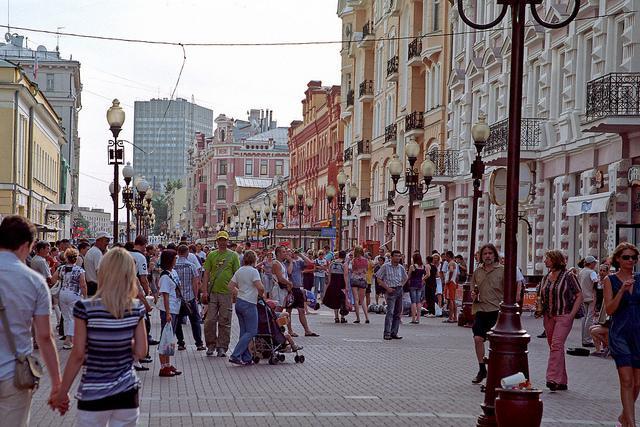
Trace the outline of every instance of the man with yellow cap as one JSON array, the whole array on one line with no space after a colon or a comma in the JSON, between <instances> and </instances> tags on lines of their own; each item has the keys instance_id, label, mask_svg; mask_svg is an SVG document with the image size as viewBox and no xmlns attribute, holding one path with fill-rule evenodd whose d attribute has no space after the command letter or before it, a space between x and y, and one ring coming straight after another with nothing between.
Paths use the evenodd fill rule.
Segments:
<instances>
[{"instance_id":1,"label":"man with yellow cap","mask_svg":"<svg viewBox=\"0 0 640 427\"><path fill-rule=\"evenodd\" d=\"M225 357L229 345L232 314L232 295L228 283L240 266L239 259L235 252L227 249L229 235L226 231L222 230L216 234L217 249L209 253L203 266L204 270L204 279L202 283L202 303L208 305L204 329L205 340L207 348L206 356L213 356L215 352L218 357Z\"/></svg>"}]
</instances>

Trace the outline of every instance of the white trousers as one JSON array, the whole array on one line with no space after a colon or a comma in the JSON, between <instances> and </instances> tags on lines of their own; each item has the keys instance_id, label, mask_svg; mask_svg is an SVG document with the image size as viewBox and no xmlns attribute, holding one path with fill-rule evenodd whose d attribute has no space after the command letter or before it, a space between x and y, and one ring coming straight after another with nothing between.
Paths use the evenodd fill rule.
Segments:
<instances>
[{"instance_id":1,"label":"white trousers","mask_svg":"<svg viewBox=\"0 0 640 427\"><path fill-rule=\"evenodd\" d=\"M61 290L59 294L59 304L61 312L62 317L64 321L64 332L66 336L74 337L74 324L73 309L77 301L81 300L81 296L71 291Z\"/></svg>"},{"instance_id":2,"label":"white trousers","mask_svg":"<svg viewBox=\"0 0 640 427\"><path fill-rule=\"evenodd\" d=\"M139 408L134 409L126 409L99 411L90 411L78 410L76 418L76 427L136 427L139 415Z\"/></svg>"}]
</instances>

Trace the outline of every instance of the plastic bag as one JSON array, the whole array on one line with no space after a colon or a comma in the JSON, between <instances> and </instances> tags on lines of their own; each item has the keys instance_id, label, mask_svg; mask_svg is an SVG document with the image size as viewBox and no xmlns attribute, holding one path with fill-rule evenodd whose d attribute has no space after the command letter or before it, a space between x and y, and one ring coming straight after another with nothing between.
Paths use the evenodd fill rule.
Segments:
<instances>
[{"instance_id":1,"label":"plastic bag","mask_svg":"<svg viewBox=\"0 0 640 427\"><path fill-rule=\"evenodd\" d=\"M176 341L174 333L172 327L171 323L167 323L163 329L158 347L158 354L165 356L173 356L175 353Z\"/></svg>"}]
</instances>

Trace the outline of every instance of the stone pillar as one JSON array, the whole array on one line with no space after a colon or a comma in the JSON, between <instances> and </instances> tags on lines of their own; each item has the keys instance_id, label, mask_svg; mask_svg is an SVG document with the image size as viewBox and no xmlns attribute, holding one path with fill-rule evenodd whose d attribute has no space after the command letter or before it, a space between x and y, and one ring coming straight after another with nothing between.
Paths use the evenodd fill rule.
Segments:
<instances>
[{"instance_id":1,"label":"stone pillar","mask_svg":"<svg viewBox=\"0 0 640 427\"><path fill-rule=\"evenodd\" d=\"M616 236L615 229L617 223L629 223L630 215L630 191L628 184L627 174L632 162L628 159L624 159L608 165L608 189L613 192L612 200L609 204L607 215L607 221L609 225L607 232L607 243L606 247L609 255L615 250L616 243Z\"/></svg>"},{"instance_id":2,"label":"stone pillar","mask_svg":"<svg viewBox=\"0 0 640 427\"><path fill-rule=\"evenodd\" d=\"M450 249L456 254L463 254L468 253L470 237L470 199L469 197L455 199L454 204L455 220L453 241Z\"/></svg>"},{"instance_id":3,"label":"stone pillar","mask_svg":"<svg viewBox=\"0 0 640 427\"><path fill-rule=\"evenodd\" d=\"M545 212L547 212L549 207L547 200L545 196L546 192L547 183L543 182L539 182L535 184L536 192L536 201L538 201L537 205L534 230L534 273L541 274L544 272L544 266L543 261L545 249L545 236L548 238L549 229L545 226Z\"/></svg>"}]
</instances>

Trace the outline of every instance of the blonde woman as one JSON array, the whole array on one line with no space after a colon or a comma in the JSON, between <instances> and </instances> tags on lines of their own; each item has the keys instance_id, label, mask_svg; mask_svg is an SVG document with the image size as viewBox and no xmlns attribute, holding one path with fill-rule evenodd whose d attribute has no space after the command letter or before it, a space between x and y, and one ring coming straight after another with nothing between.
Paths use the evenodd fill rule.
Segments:
<instances>
[{"instance_id":1,"label":"blonde woman","mask_svg":"<svg viewBox=\"0 0 640 427\"><path fill-rule=\"evenodd\" d=\"M52 277L52 282L56 282L61 281L60 290L58 295L59 305L64 324L65 340L62 348L68 350L72 348L72 342L74 334L74 325L73 312L76 302L87 296L87 287L84 269L76 264L78 259L79 253L75 248L69 248L64 253L64 257L67 263L57 268Z\"/></svg>"},{"instance_id":2,"label":"blonde woman","mask_svg":"<svg viewBox=\"0 0 640 427\"><path fill-rule=\"evenodd\" d=\"M140 382L133 368L134 358L144 358L147 352L146 330L143 319L145 312L143 305L135 298L138 292L135 264L131 255L123 248L113 248L102 258L98 275L99 288L94 298L79 300L74 307L74 345L65 368L60 389L50 402L51 407L60 411L63 415L68 411L70 404L68 392L82 366L84 370L77 390L78 408L76 423L78 427L115 425L122 426L136 426L139 414L138 393Z\"/></svg>"},{"instance_id":3,"label":"blonde woman","mask_svg":"<svg viewBox=\"0 0 640 427\"><path fill-rule=\"evenodd\" d=\"M364 251L362 247L358 246L354 248L353 255L353 259L351 262L351 274L350 279L351 289L355 305L356 320L352 323L360 323L360 316L359 312L361 307L365 318L365 323L370 323L368 316L367 306L365 304L365 293L367 286L366 277L369 264L367 259L364 255Z\"/></svg>"}]
</instances>

